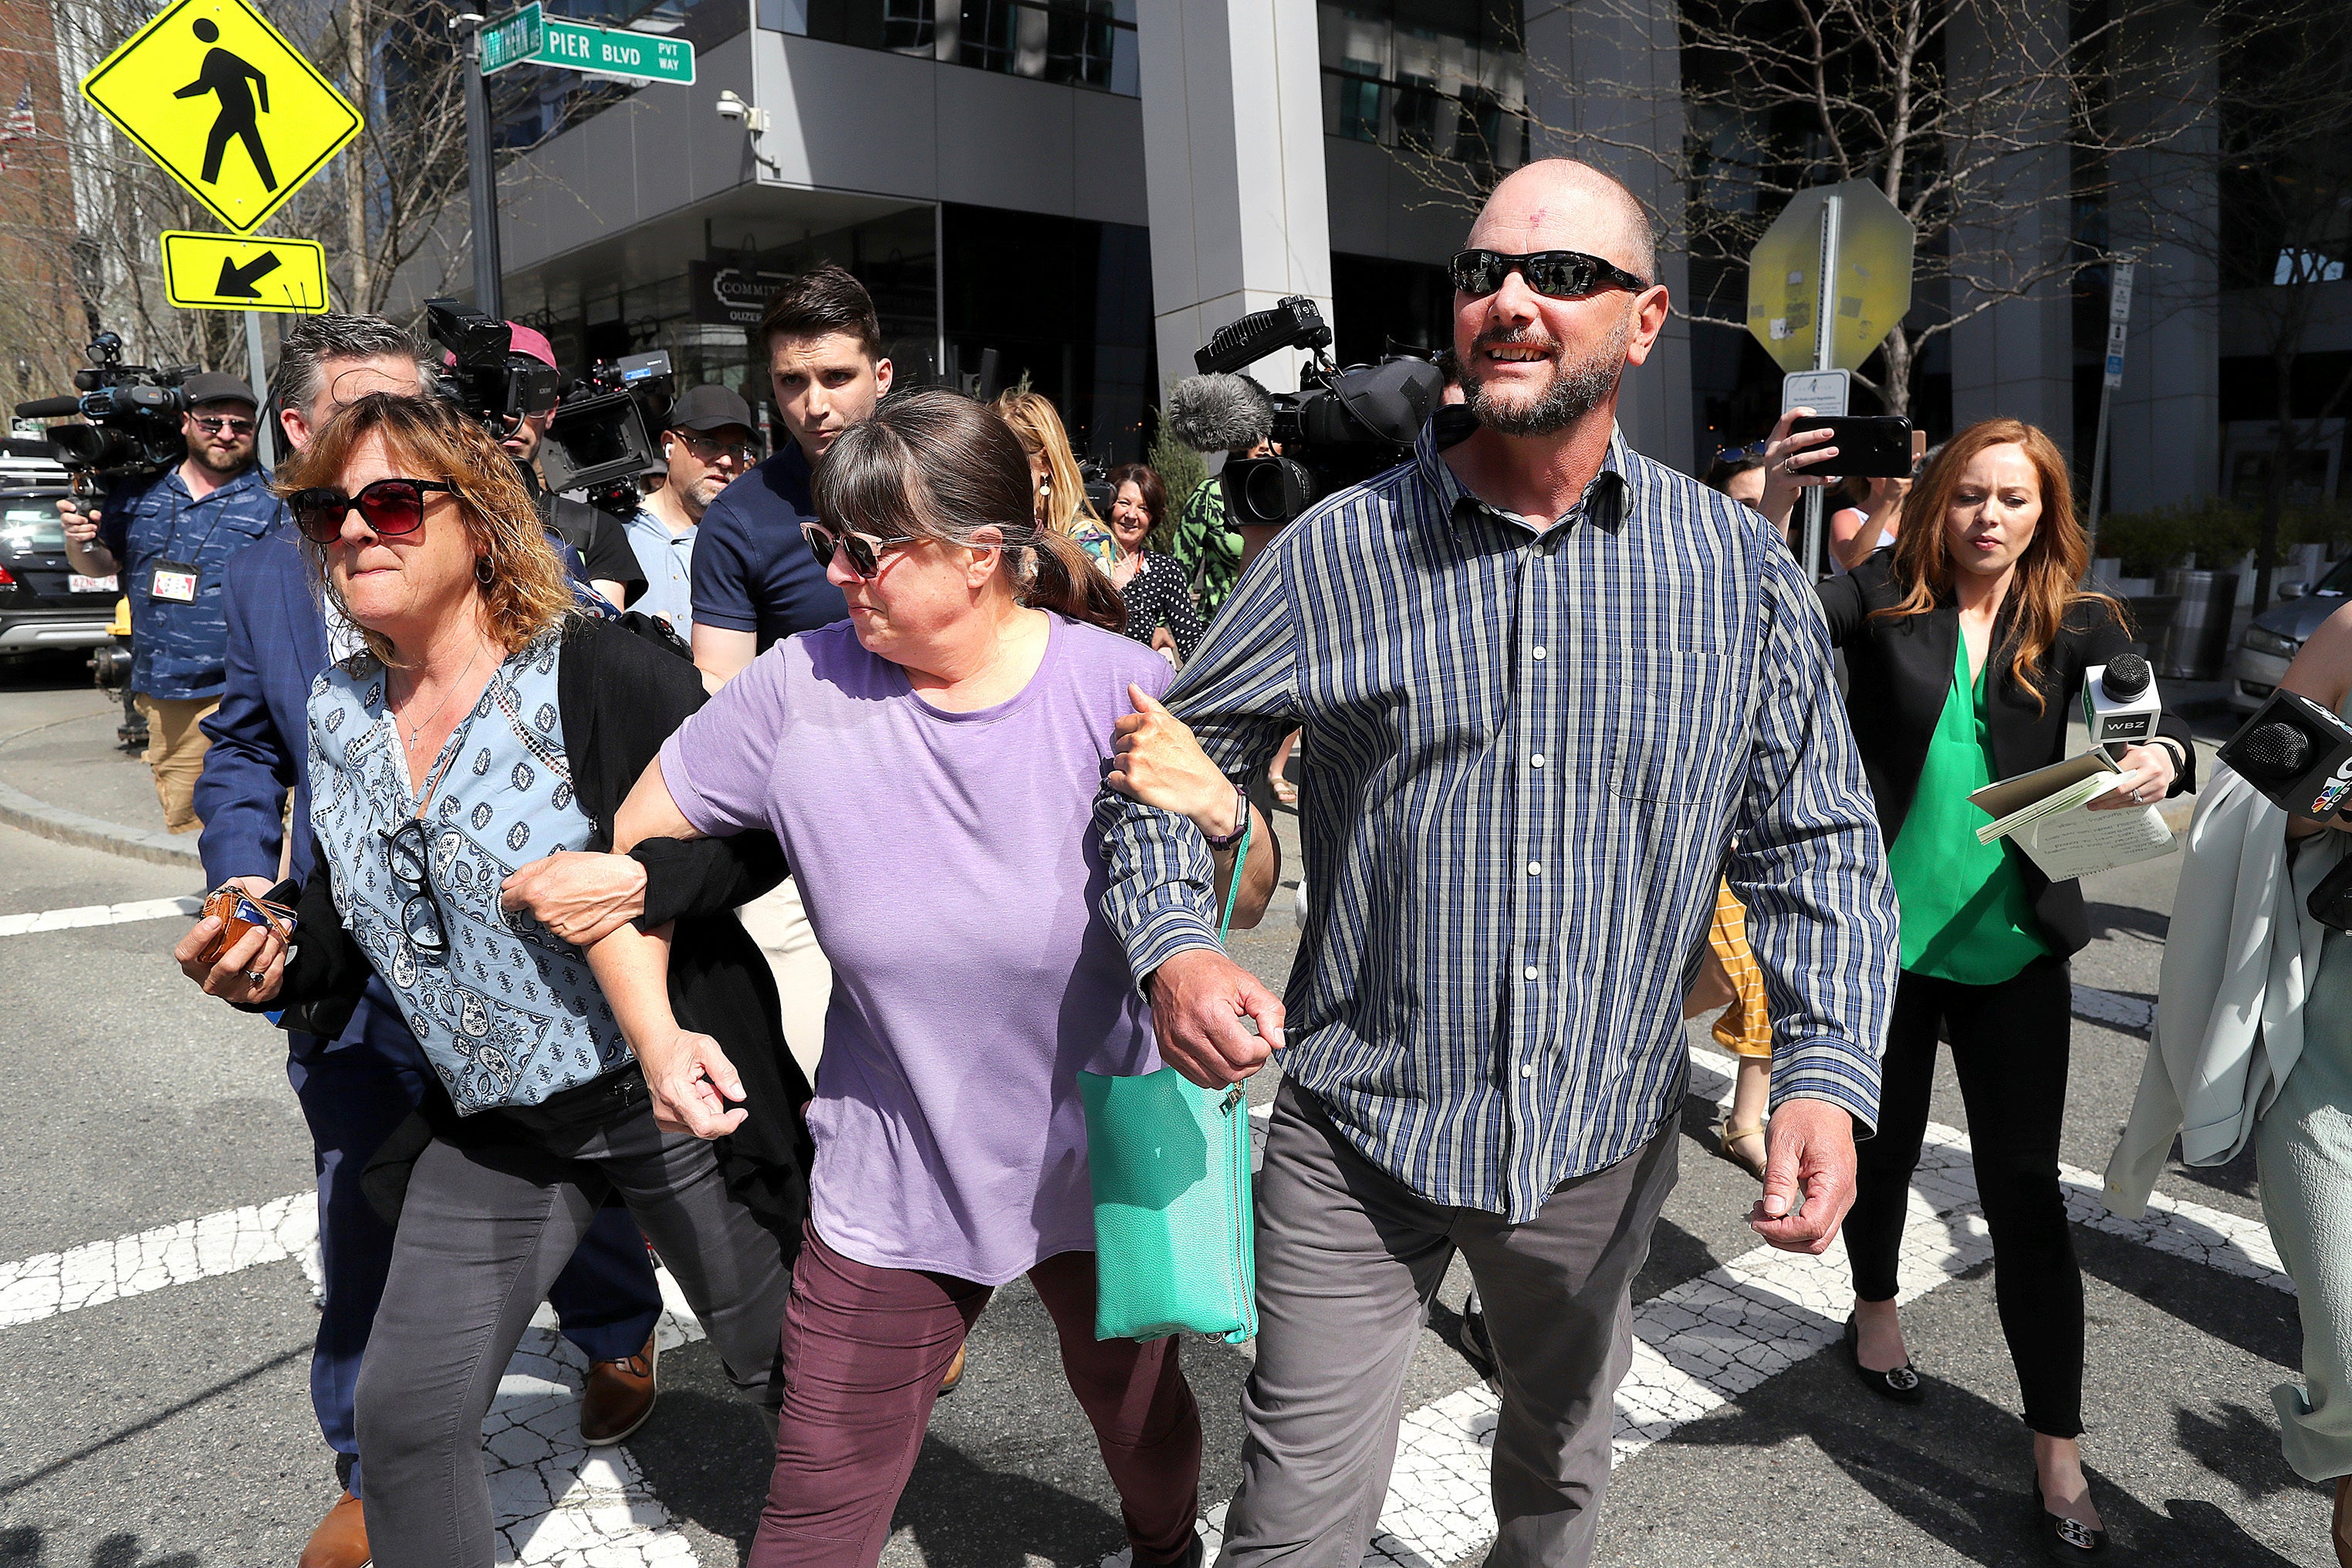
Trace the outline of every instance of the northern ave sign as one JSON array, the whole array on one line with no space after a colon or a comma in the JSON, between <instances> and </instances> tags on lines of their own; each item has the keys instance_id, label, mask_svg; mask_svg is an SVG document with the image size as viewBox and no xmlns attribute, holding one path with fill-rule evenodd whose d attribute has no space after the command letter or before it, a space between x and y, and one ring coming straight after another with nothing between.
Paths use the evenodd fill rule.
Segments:
<instances>
[{"instance_id":1,"label":"northern ave sign","mask_svg":"<svg viewBox=\"0 0 2352 1568\"><path fill-rule=\"evenodd\" d=\"M583 24L545 15L542 5L535 3L482 30L484 76L520 65L535 64L626 79L691 85L695 79L694 47L685 39Z\"/></svg>"}]
</instances>

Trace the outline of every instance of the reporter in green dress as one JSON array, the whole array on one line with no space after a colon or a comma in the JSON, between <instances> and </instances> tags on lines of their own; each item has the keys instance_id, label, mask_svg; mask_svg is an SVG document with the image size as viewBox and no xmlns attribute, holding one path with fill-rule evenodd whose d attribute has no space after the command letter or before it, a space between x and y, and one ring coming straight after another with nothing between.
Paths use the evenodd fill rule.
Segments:
<instances>
[{"instance_id":1,"label":"reporter in green dress","mask_svg":"<svg viewBox=\"0 0 2352 1568\"><path fill-rule=\"evenodd\" d=\"M1901 909L1903 972L1888 1034L1878 1132L1859 1145L1857 1201L1844 1226L1857 1298L1846 1338L1852 1364L1874 1392L1909 1404L1925 1394L1904 1342L1895 1300L1908 1184L1922 1145L1939 1032L1948 1035L1965 1104L1979 1187L1994 1246L1997 1303L2033 1436L2037 1524L2050 1556L2070 1563L2102 1553L2105 1539L2081 1467L2084 1298L2057 1174L2072 1016L2068 960L2090 934L2077 882L2052 883L2008 840L1979 846L1973 830L1990 819L1967 799L1972 790L2062 761L2086 670L2126 650L2131 637L2118 601L2078 589L2088 558L2062 456L2041 430L2011 419L1972 425L1946 444L1912 489L1895 543L1819 587L1832 641L1847 654L1850 715L1877 805ZM2151 743L2125 751L2116 786L2092 809L2147 805L2194 784L2189 731L2168 716ZM1783 466L1783 485L1835 471L1834 447L1780 444L1767 460Z\"/></svg>"}]
</instances>

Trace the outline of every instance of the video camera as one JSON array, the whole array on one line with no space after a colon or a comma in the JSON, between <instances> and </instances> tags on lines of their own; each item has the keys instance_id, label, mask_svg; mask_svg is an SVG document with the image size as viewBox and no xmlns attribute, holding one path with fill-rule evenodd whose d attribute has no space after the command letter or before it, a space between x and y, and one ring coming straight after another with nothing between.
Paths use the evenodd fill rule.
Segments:
<instances>
[{"instance_id":1,"label":"video camera","mask_svg":"<svg viewBox=\"0 0 2352 1568\"><path fill-rule=\"evenodd\" d=\"M511 351L511 330L507 324L449 297L426 300L428 332L448 353L451 361L441 372L441 391L465 413L489 429L493 435L503 436L523 416L551 413L562 396L559 372L535 359Z\"/></svg>"},{"instance_id":2,"label":"video camera","mask_svg":"<svg viewBox=\"0 0 2352 1568\"><path fill-rule=\"evenodd\" d=\"M523 416L553 414L538 456L549 491L585 489L607 510L635 511L636 503L635 479L655 458L648 431L659 428L674 393L671 362L666 353L643 353L594 363L588 375L564 389L558 371L511 348L511 327L452 298L426 300L429 334L452 358L443 372L444 391L466 413L502 437Z\"/></svg>"},{"instance_id":3,"label":"video camera","mask_svg":"<svg viewBox=\"0 0 2352 1568\"><path fill-rule=\"evenodd\" d=\"M676 391L671 363L667 353L659 351L594 363L588 374L567 390L550 427L540 457L549 489L556 491L586 489L591 503L624 517L635 512L639 501L636 477L655 461L655 447L649 433L661 430Z\"/></svg>"},{"instance_id":4,"label":"video camera","mask_svg":"<svg viewBox=\"0 0 2352 1568\"><path fill-rule=\"evenodd\" d=\"M77 416L89 423L52 426L46 434L53 456L72 474L76 493L85 493L90 482L145 479L182 461L186 451L182 420L189 405L182 384L199 368L193 365L150 367L122 363L122 342L117 333L101 331L88 344L89 367L73 372L76 395L17 403L15 414L26 419Z\"/></svg>"},{"instance_id":5,"label":"video camera","mask_svg":"<svg viewBox=\"0 0 2352 1568\"><path fill-rule=\"evenodd\" d=\"M1274 526L1292 521L1321 496L1370 478L1404 460L1443 391L1443 374L1426 359L1400 354L1373 364L1336 368L1326 353L1333 335L1312 300L1296 295L1222 328L1194 357L1201 374L1178 384L1169 401L1170 431L1200 452L1243 451L1270 438L1284 449L1276 456L1230 459L1218 478L1230 520L1238 524ZM1271 394L1237 370L1286 348L1306 351L1313 356L1297 394Z\"/></svg>"}]
</instances>

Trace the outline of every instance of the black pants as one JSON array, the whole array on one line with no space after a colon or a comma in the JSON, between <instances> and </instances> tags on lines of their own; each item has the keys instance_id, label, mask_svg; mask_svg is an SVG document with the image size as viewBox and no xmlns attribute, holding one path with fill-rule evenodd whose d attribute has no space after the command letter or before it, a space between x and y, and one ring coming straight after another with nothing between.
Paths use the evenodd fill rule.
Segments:
<instances>
[{"instance_id":1,"label":"black pants","mask_svg":"<svg viewBox=\"0 0 2352 1568\"><path fill-rule=\"evenodd\" d=\"M368 1479L364 1513L377 1568L492 1568L499 1542L483 1465L481 1426L510 1357L548 1288L614 1191L657 1247L719 1354L729 1381L772 1415L783 1393L775 1374L791 1268L779 1240L727 1189L712 1143L656 1127L643 1079L632 1067L562 1095L572 1121L562 1127L534 1112L511 1142L458 1146L436 1137L421 1153L410 1176L386 1285L358 1381L355 1420ZM502 1113L520 1124L527 1112Z\"/></svg>"},{"instance_id":2,"label":"black pants","mask_svg":"<svg viewBox=\"0 0 2352 1568\"><path fill-rule=\"evenodd\" d=\"M1888 1031L1877 1133L1858 1144L1857 1198L1844 1226L1856 1297L1873 1302L1894 1299L1910 1178L1918 1160L1929 1107L1939 1023L1948 1026L1966 1110L1977 1182L1994 1248L1996 1303L2023 1396L2025 1423L2037 1433L2061 1438L2079 1436L2084 1333L2081 1279L2058 1178L2059 1141L2066 1097L2072 986L2064 961L2042 958L2002 984L1980 987L1903 973Z\"/></svg>"}]
</instances>

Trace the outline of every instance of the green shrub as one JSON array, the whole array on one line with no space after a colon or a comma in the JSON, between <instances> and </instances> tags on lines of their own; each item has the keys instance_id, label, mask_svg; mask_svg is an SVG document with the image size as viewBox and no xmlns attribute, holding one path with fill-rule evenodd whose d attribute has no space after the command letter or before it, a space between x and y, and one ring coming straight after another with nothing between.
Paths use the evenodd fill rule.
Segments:
<instances>
[{"instance_id":1,"label":"green shrub","mask_svg":"<svg viewBox=\"0 0 2352 1568\"><path fill-rule=\"evenodd\" d=\"M2098 557L2120 557L2122 577L2150 577L2166 569L2182 564L2192 552L2200 565L2218 566L2234 563L2258 542L2260 514L2256 509L2233 505L2216 496L2184 505L2107 515L2100 520L2095 549Z\"/></svg>"},{"instance_id":2,"label":"green shrub","mask_svg":"<svg viewBox=\"0 0 2352 1568\"><path fill-rule=\"evenodd\" d=\"M1174 522L1197 488L1207 479L1207 469L1202 456L1172 435L1162 408L1153 407L1154 433L1145 461L1159 474L1167 493L1168 520L1162 530L1172 535ZM1172 543L1172 538L1164 542L1155 538L1150 547L1165 552Z\"/></svg>"},{"instance_id":3,"label":"green shrub","mask_svg":"<svg viewBox=\"0 0 2352 1568\"><path fill-rule=\"evenodd\" d=\"M2100 557L2121 557L2123 577L2150 577L2166 569L2184 564L2192 552L2200 567L2229 569L2259 545L2260 507L2210 497L2194 503L2144 511L2110 514L2101 519L2095 550ZM2282 516L2278 543L2282 560L2296 545L2320 542L2332 561L2352 547L2352 505L2336 501L2287 508Z\"/></svg>"}]
</instances>

